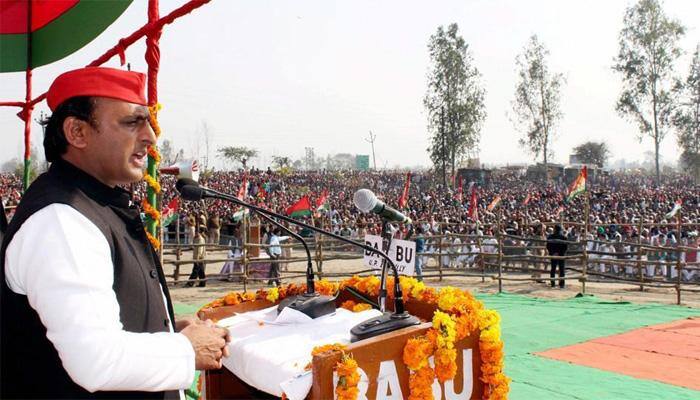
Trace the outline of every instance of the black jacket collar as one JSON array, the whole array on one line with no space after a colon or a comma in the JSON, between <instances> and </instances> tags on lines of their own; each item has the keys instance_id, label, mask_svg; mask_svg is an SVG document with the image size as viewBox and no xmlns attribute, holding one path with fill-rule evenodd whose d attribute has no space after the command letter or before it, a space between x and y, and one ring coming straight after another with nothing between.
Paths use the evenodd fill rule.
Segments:
<instances>
[{"instance_id":1,"label":"black jacket collar","mask_svg":"<svg viewBox=\"0 0 700 400\"><path fill-rule=\"evenodd\" d=\"M49 172L50 174L54 174L67 183L76 186L89 197L102 204L114 206L120 208L129 208L132 204L131 197L131 193L124 189L119 187L109 187L91 175L63 159L60 159L52 163Z\"/></svg>"}]
</instances>

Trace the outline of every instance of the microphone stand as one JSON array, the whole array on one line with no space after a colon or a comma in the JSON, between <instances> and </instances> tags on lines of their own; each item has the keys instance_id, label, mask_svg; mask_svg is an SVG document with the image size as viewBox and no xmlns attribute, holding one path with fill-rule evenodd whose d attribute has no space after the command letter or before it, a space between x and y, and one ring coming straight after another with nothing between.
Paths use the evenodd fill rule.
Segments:
<instances>
[{"instance_id":1,"label":"microphone stand","mask_svg":"<svg viewBox=\"0 0 700 400\"><path fill-rule=\"evenodd\" d=\"M194 194L200 198L205 197L216 198L229 201L253 210L311 230L329 236L345 243L353 245L377 254L384 259L393 270L395 280L394 285L395 300L394 313L385 312L380 316L368 320L355 326L351 330L351 342L365 339L406 327L420 324L420 320L406 312L404 306L398 271L393 262L386 253L366 244L353 241L344 237L288 217L242 201L236 197L211 189L199 187L196 181L177 186L183 192L187 186L197 189L198 193Z\"/></svg>"},{"instance_id":2,"label":"microphone stand","mask_svg":"<svg viewBox=\"0 0 700 400\"><path fill-rule=\"evenodd\" d=\"M312 262L309 248L305 240L298 234L292 231L274 219L266 215L256 211L259 216L278 227L303 244L307 257L307 263L306 280L307 286L306 293L302 295L287 298L281 301L277 308L278 313L287 307L294 309L303 313L314 319L321 316L333 313L336 311L335 297L325 295L321 295L315 291L314 272L312 266Z\"/></svg>"},{"instance_id":3,"label":"microphone stand","mask_svg":"<svg viewBox=\"0 0 700 400\"><path fill-rule=\"evenodd\" d=\"M380 311L385 312L386 305L387 291L386 287L387 269L387 259L382 259L380 285L378 301L379 303ZM388 254L390 250L390 247L393 237L389 220L382 218L382 229L381 233L382 241L382 251Z\"/></svg>"}]
</instances>

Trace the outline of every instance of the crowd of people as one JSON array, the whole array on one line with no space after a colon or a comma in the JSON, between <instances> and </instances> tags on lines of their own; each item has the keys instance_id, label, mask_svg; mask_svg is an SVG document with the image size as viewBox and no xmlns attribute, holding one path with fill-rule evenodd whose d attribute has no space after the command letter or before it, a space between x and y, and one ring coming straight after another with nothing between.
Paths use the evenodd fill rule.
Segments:
<instances>
[{"instance_id":1,"label":"crowd of people","mask_svg":"<svg viewBox=\"0 0 700 400\"><path fill-rule=\"evenodd\" d=\"M494 234L508 235L504 241L506 255L546 255L543 243L554 231L553 223L575 222L580 224L562 224L563 232L571 243L586 239L590 270L624 276L637 274L632 265L625 266L605 260L633 260L637 242L653 246L672 246L697 247L700 218L700 186L686 175L665 175L658 186L651 175L639 172L616 172L598 176L595 182L588 182L588 193L565 202L568 184L560 179L553 179L547 184L525 180L522 171L495 170L488 181L455 183L448 179L446 187L440 177L428 172L411 174L405 212L415 223L400 227L395 237L419 240L418 270L431 259L447 268L469 268L476 264L479 254L492 254L497 252ZM303 219L348 237L363 238L365 234L379 234L381 229L380 217L360 212L352 203L354 191L367 187L387 204L397 206L403 193L407 177L405 172L385 171L273 171L254 169L247 171L223 171L204 174L199 180L202 185L224 192L244 195L246 200L282 214L305 195L310 199L312 215ZM207 243L240 242L238 225L242 214L239 206L219 200L197 202L180 202L178 211L184 243L193 243L200 234ZM673 251L644 252L644 260L660 262L643 268L647 277L675 278L673 266L669 268L662 262L674 262L679 254ZM2 197L9 206L19 200L21 181L11 175L2 175ZM174 176L163 175L160 182L163 188L161 204L165 205L177 196ZM678 232L676 216L667 221L666 215L678 200L682 205L680 216L682 227ZM135 184L130 187L136 200L145 197L145 185ZM687 263L697 262L697 252L682 252L681 259ZM589 233L584 237L585 201L588 201ZM691 270L683 270L684 279L691 280L700 275ZM316 211L319 199L326 192L327 199L322 210ZM472 191L476 197L477 211L471 212ZM494 209L488 207L498 195L501 201ZM453 239L433 239L437 235L452 235ZM266 238L271 229L264 226L262 237ZM478 242L472 235L485 235Z\"/></svg>"}]
</instances>

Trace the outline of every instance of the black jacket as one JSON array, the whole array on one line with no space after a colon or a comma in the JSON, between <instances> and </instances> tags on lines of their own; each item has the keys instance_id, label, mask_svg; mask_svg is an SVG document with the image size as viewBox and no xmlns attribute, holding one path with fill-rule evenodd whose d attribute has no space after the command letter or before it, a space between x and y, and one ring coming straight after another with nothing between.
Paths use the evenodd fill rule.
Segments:
<instances>
[{"instance_id":1,"label":"black jacket","mask_svg":"<svg viewBox=\"0 0 700 400\"><path fill-rule=\"evenodd\" d=\"M90 393L73 382L63 367L56 349L46 336L46 330L36 312L29 304L26 296L15 293L6 285L4 264L6 248L23 223L34 213L51 204L60 203L73 207L96 225L109 243L114 269L114 289L120 308L120 319L125 330L132 332L160 332L169 330L170 321L174 321L172 306L159 259L145 236L139 210L131 204L129 193L119 188L110 188L68 162L62 160L53 163L48 172L40 176L27 190L10 223L0 251L0 278L1 358L0 397L4 399L13 398L176 398L178 392L102 392ZM167 300L167 313L162 300L161 286Z\"/></svg>"}]
</instances>

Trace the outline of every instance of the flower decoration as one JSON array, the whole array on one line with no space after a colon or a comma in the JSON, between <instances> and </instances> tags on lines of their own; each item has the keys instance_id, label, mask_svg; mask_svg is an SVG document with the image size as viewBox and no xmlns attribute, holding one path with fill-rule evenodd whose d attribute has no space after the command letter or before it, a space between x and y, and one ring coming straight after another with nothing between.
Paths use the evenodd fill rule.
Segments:
<instances>
[{"instance_id":1,"label":"flower decoration","mask_svg":"<svg viewBox=\"0 0 700 400\"><path fill-rule=\"evenodd\" d=\"M400 277L400 282L406 302L419 301L437 306L432 321L432 326L425 335L409 339L404 347L403 362L410 371L409 382L409 400L433 399L432 385L436 377L441 382L453 379L457 370L457 351L455 343L473 334L478 334L481 365L481 380L484 384L483 398L488 400L507 399L510 380L504 373L504 354L500 328L500 315L495 311L485 309L483 304L466 291L451 287L436 290L412 278ZM289 284L278 288L262 289L255 293L231 293L208 304L203 308L212 308L257 300L280 301L289 296L306 292L306 284ZM351 356L345 354L336 367L340 380L335 392L339 399L356 399L359 393L357 386L359 379L357 363ZM349 287L372 296L378 295L380 281L376 276L361 277L354 276L339 283L320 280L316 283L317 291L333 296L342 288ZM327 351L345 351L345 346L337 344L316 347L312 352L312 356ZM348 299L341 307L357 312L371 306ZM393 296L392 282L387 278L388 295ZM432 355L435 361L435 368L431 367L428 361Z\"/></svg>"}]
</instances>

